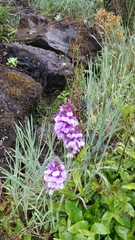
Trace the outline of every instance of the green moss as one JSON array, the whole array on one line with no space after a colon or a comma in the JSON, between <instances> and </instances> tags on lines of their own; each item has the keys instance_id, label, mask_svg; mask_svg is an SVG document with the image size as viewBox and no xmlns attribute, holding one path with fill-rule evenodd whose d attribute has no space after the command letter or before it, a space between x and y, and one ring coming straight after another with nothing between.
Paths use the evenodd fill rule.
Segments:
<instances>
[{"instance_id":1,"label":"green moss","mask_svg":"<svg viewBox=\"0 0 135 240\"><path fill-rule=\"evenodd\" d=\"M20 99L20 96L25 93L31 95L33 98L37 96L37 92L40 91L38 92L42 91L42 88L40 84L38 83L37 83L29 77L15 72L10 71L6 73L5 72L4 81L8 84L9 88L4 89L4 92L6 96L8 95L16 97L18 99Z\"/></svg>"},{"instance_id":2,"label":"green moss","mask_svg":"<svg viewBox=\"0 0 135 240\"><path fill-rule=\"evenodd\" d=\"M4 91L4 95L6 96L10 96L11 98L16 97L19 101L20 97L20 94L18 90L17 90L15 86L14 86L10 88L6 88Z\"/></svg>"},{"instance_id":3,"label":"green moss","mask_svg":"<svg viewBox=\"0 0 135 240\"><path fill-rule=\"evenodd\" d=\"M8 136L9 140L7 141L7 145L10 146L14 142L15 138L13 127L14 122L23 121L25 116L30 114L34 111L36 103L36 101L38 101L42 91L42 86L38 83L36 82L30 77L21 73L16 72L15 70L11 70L7 69L4 65L0 65L0 78L1 86L2 98L0 103L1 109L1 117L0 121L1 131L1 136Z\"/></svg>"}]
</instances>

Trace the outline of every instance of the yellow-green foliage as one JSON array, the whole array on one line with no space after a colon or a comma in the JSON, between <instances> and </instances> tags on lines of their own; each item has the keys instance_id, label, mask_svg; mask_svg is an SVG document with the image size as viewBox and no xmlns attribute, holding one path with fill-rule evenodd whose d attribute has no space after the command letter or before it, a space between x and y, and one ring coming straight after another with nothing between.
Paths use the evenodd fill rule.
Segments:
<instances>
[{"instance_id":1,"label":"yellow-green foliage","mask_svg":"<svg viewBox=\"0 0 135 240\"><path fill-rule=\"evenodd\" d=\"M112 12L108 12L103 8L101 8L95 15L94 17L95 21L99 23L102 27L99 26L98 30L102 33L104 28L106 34L110 36L109 37L115 36L115 38L119 41L121 41L122 40L124 36L123 35L124 31L121 25L121 17L118 15L116 15Z\"/></svg>"}]
</instances>

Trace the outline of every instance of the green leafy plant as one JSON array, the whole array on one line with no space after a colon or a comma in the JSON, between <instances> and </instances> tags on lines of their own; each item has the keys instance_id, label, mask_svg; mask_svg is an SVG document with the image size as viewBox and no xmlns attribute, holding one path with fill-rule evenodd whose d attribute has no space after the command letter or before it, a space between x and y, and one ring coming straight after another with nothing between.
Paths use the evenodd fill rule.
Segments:
<instances>
[{"instance_id":1,"label":"green leafy plant","mask_svg":"<svg viewBox=\"0 0 135 240\"><path fill-rule=\"evenodd\" d=\"M55 19L56 22L58 22L62 20L61 14L60 13L56 15L54 19Z\"/></svg>"},{"instance_id":2,"label":"green leafy plant","mask_svg":"<svg viewBox=\"0 0 135 240\"><path fill-rule=\"evenodd\" d=\"M12 57L8 58L8 60L6 64L9 66L14 67L16 67L18 63L18 58L16 57Z\"/></svg>"},{"instance_id":3,"label":"green leafy plant","mask_svg":"<svg viewBox=\"0 0 135 240\"><path fill-rule=\"evenodd\" d=\"M67 99L68 95L69 97L69 92L65 90L63 91L59 94L57 98L63 102L66 103Z\"/></svg>"},{"instance_id":4,"label":"green leafy plant","mask_svg":"<svg viewBox=\"0 0 135 240\"><path fill-rule=\"evenodd\" d=\"M52 229L53 234L54 232L55 239L63 240L67 238L74 239L86 239L93 240L105 238L106 239L134 239L134 218L135 214L132 199L134 198L134 194L132 191L129 195L129 192L124 190L124 188L130 189L134 189L134 187L129 185L123 186L123 191L120 182L114 182L112 186L110 184L110 188L107 189L103 183L103 181L100 185L94 181L89 184L91 191L89 189L89 197L86 202L80 194L73 194L72 191L63 190L59 191L64 194L67 200L63 202L60 208L55 208L54 212L55 211L59 211L59 221ZM81 182L82 186L84 184ZM80 182L79 177L78 180ZM116 196L120 196L119 198Z\"/></svg>"}]
</instances>

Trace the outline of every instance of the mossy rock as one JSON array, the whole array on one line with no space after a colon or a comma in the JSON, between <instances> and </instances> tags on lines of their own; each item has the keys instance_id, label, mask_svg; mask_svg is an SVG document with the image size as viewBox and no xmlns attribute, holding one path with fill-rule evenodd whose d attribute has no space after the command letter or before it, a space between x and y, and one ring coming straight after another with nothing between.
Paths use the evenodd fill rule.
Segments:
<instances>
[{"instance_id":1,"label":"mossy rock","mask_svg":"<svg viewBox=\"0 0 135 240\"><path fill-rule=\"evenodd\" d=\"M14 123L19 121L23 123L24 117L33 113L36 107L36 104L39 100L41 96L42 92L42 86L30 77L22 73L18 72L14 69L10 69L3 65L0 65L0 87L1 85L0 92L0 144L1 142L0 151L0 164L4 157L5 149L9 148L14 146L15 140Z\"/></svg>"}]
</instances>

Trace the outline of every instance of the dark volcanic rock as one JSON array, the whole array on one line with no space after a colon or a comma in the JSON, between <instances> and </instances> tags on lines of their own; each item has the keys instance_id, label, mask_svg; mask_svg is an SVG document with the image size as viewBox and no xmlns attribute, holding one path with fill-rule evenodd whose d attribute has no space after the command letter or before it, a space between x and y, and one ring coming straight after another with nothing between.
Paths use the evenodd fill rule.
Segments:
<instances>
[{"instance_id":1,"label":"dark volcanic rock","mask_svg":"<svg viewBox=\"0 0 135 240\"><path fill-rule=\"evenodd\" d=\"M30 45L55 52L59 54L64 54L71 57L77 57L87 63L89 57L93 58L101 48L100 42L102 41L100 35L94 27L89 28L88 26L82 23L71 22L70 20L64 19L60 22L56 22L52 20L48 21L45 17L31 13L29 14L22 14L20 21L20 25L17 32L15 37L16 41L23 42L28 45ZM79 51L75 52L78 47Z\"/></svg>"},{"instance_id":2,"label":"dark volcanic rock","mask_svg":"<svg viewBox=\"0 0 135 240\"><path fill-rule=\"evenodd\" d=\"M45 17L31 13L29 14L23 14L20 20L20 25L17 32L15 37L16 41L22 41L26 43L27 44L31 45L45 49L53 51L57 53L60 53L67 54L70 43L72 38L75 38L76 34L76 32L75 27L69 26L62 28L59 27L51 21L50 23Z\"/></svg>"},{"instance_id":3,"label":"dark volcanic rock","mask_svg":"<svg viewBox=\"0 0 135 240\"><path fill-rule=\"evenodd\" d=\"M8 62L8 58L13 57L17 57L18 61L16 68L20 71L30 76L38 82L43 86L45 91L47 91L51 92L57 89L58 89L62 90L64 87L66 83L65 75L67 75L71 74L71 61L68 57L56 54L56 53L51 51L31 46L28 46L24 44L14 43L13 44L3 45L0 46L1 60L0 60L2 64L6 64ZM63 66L63 63L66 63L66 66Z\"/></svg>"},{"instance_id":4,"label":"dark volcanic rock","mask_svg":"<svg viewBox=\"0 0 135 240\"><path fill-rule=\"evenodd\" d=\"M13 147L15 142L15 135L13 127L14 123L19 121L23 122L26 115L28 115L32 113L35 109L37 101L39 101L42 91L42 86L38 83L34 81L31 77L16 71L8 68L3 65L0 65L0 165L3 160L4 162L4 157L5 149L8 149L9 147Z\"/></svg>"},{"instance_id":5,"label":"dark volcanic rock","mask_svg":"<svg viewBox=\"0 0 135 240\"><path fill-rule=\"evenodd\" d=\"M37 56L31 52L25 49L20 47L21 46L17 46L10 44L12 45L0 45L0 52L1 58L0 60L2 64L6 64L7 63L9 58L12 57L17 57L18 61L17 67L16 68L20 71L30 76L38 82L43 86L46 87L47 83L47 68Z\"/></svg>"}]
</instances>

